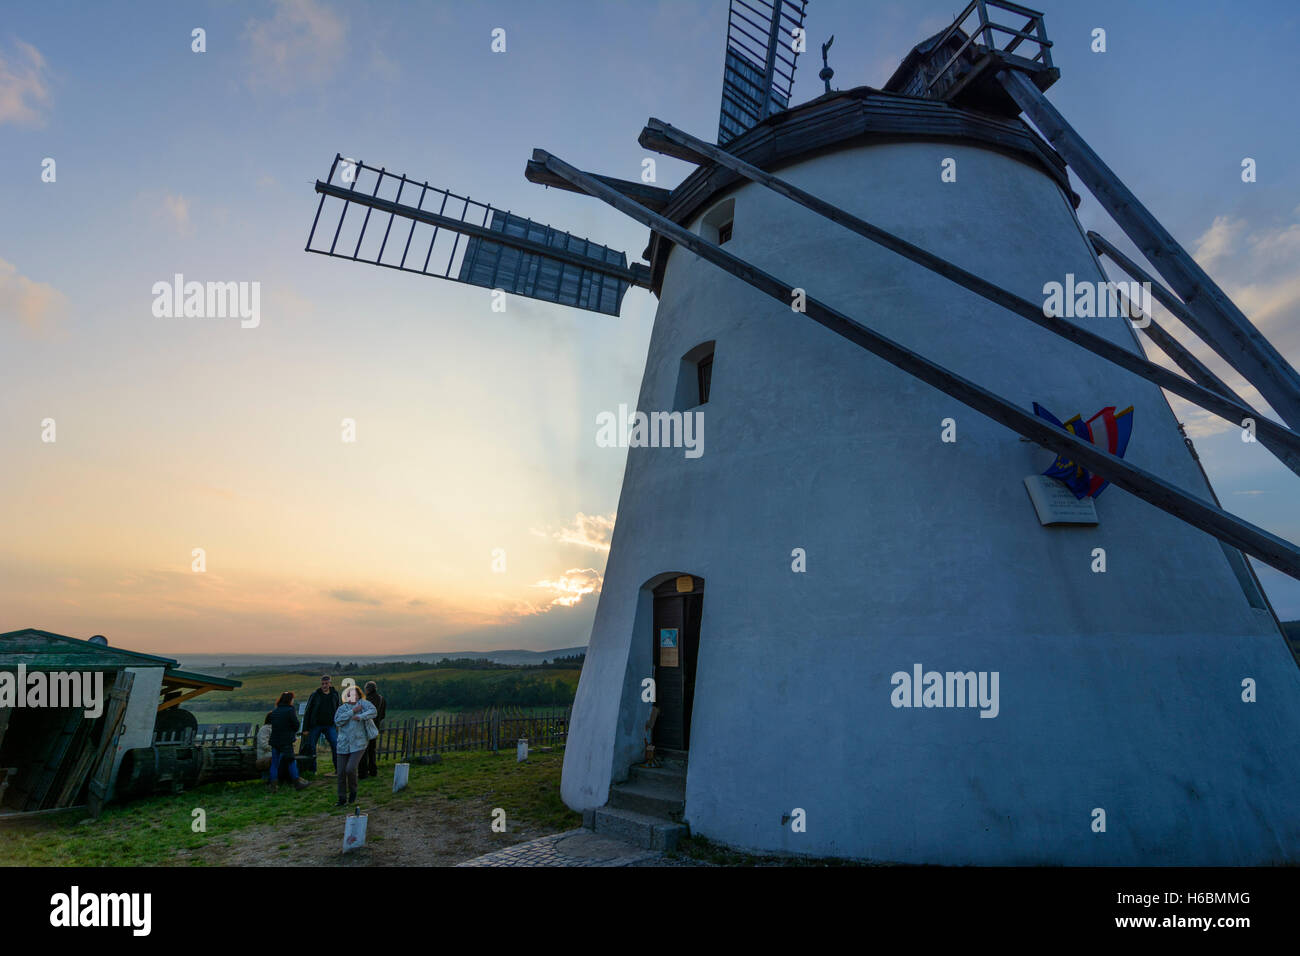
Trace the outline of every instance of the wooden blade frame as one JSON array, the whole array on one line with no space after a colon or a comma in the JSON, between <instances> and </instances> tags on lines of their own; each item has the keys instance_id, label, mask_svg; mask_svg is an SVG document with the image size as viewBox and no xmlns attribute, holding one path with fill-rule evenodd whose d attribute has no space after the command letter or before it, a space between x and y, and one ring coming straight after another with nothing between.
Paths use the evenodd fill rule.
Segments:
<instances>
[{"instance_id":1,"label":"wooden blade frame","mask_svg":"<svg viewBox=\"0 0 1300 956\"><path fill-rule=\"evenodd\" d=\"M624 294L631 285L648 286L648 269L629 266L624 253L459 195L336 155L328 180L314 186L321 197L305 251L461 282L610 315L618 315ZM339 216L333 230L320 228L327 201L331 201L330 217L337 207ZM380 236L369 229L373 212L390 215ZM405 237L392 227L399 216L410 223ZM365 216L347 216L354 205L365 209ZM402 203L403 194L416 199L415 206Z\"/></svg>"},{"instance_id":2,"label":"wooden blade frame","mask_svg":"<svg viewBox=\"0 0 1300 956\"><path fill-rule=\"evenodd\" d=\"M1129 493L1300 580L1300 548L1117 457L919 355L848 316L809 296L805 301L805 316L884 360L1049 450L1077 461ZM541 149L534 151L533 159L545 165L550 171L778 301L789 309L796 286L736 257L672 221L644 207L555 156Z\"/></svg>"},{"instance_id":3,"label":"wooden blade frame","mask_svg":"<svg viewBox=\"0 0 1300 956\"><path fill-rule=\"evenodd\" d=\"M729 142L773 113L788 107L799 52L794 51L793 30L802 29L807 0L730 0L718 137L719 144Z\"/></svg>"}]
</instances>

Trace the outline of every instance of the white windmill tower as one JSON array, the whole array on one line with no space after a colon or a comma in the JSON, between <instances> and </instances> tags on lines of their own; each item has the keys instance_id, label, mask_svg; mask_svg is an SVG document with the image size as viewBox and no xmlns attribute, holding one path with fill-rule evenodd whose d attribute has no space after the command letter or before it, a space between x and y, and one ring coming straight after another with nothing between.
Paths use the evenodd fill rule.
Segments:
<instances>
[{"instance_id":1,"label":"white windmill tower","mask_svg":"<svg viewBox=\"0 0 1300 956\"><path fill-rule=\"evenodd\" d=\"M652 228L648 267L574 237L360 164L325 183L309 249L616 314L628 284L647 287L660 297L638 404L656 440L631 442L611 550L566 749L562 794L596 828L662 846L689 827L711 839L751 849L933 863L1236 864L1300 860L1300 674L1242 551L1300 577L1300 549L1220 509L1160 389L1165 388L1257 433L1261 445L1300 472L1300 378L1041 96L1057 77L1040 14L1010 3L976 0L949 29L914 49L885 88L829 92L805 105L788 106L802 4L733 0L718 146L651 119L641 144L700 166L672 191L587 174L541 150L528 165L528 179L592 194ZM1253 383L1292 428L1258 414L1152 321L1143 330L1186 371L1186 378L1148 362L1125 315L1046 315L1044 285L1106 283L1097 249L1138 270L1076 220L1067 163L1162 274L1155 296ZM1133 442L1123 457L1034 415L1034 401L1061 413L1132 404ZM1048 449L1120 487L1095 506L1047 482L1071 507L1026 495L1026 480L1052 461ZM325 204L342 203L338 226L316 238ZM366 206L358 231L338 245L348 209ZM390 214L382 240L365 232L373 210ZM993 22L989 10L1026 19L1019 28Z\"/></svg>"}]
</instances>

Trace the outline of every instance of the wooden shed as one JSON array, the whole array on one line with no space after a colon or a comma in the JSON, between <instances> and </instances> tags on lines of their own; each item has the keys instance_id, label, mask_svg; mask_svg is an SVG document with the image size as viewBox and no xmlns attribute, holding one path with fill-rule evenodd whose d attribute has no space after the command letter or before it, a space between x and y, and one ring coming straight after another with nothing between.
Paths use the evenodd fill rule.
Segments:
<instances>
[{"instance_id":1,"label":"wooden shed","mask_svg":"<svg viewBox=\"0 0 1300 956\"><path fill-rule=\"evenodd\" d=\"M112 798L119 764L127 750L152 745L159 712L174 712L179 704L209 690L231 690L240 682L180 670L176 660L110 646L101 635L84 640L30 628L0 634L0 684L13 698L0 697L0 814L31 812L89 804L93 813ZM65 688L75 683L69 675L77 675L76 684L87 688L87 696L72 705L52 693L57 681Z\"/></svg>"}]
</instances>

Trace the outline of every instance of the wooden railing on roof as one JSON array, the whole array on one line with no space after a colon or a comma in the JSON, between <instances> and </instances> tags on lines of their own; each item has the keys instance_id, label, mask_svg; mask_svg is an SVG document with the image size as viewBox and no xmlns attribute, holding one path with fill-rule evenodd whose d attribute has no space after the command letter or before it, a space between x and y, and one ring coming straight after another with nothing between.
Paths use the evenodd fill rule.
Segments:
<instances>
[{"instance_id":1,"label":"wooden railing on roof","mask_svg":"<svg viewBox=\"0 0 1300 956\"><path fill-rule=\"evenodd\" d=\"M972 0L933 47L941 51L951 38L959 33L966 35L966 40L927 84L927 93L942 81L969 50L974 54L995 52L1005 59L1021 60L1026 68L1052 69L1051 50L1052 43L1047 38L1042 13L1005 0ZM1027 18L1027 22L1020 29L993 22L989 16L989 7ZM1016 49L1025 42L1035 45L1038 51L1030 58L1016 53ZM1004 46L998 47L996 34L1007 34L1012 39ZM978 22L972 29L966 31L966 25L972 16L976 14Z\"/></svg>"}]
</instances>

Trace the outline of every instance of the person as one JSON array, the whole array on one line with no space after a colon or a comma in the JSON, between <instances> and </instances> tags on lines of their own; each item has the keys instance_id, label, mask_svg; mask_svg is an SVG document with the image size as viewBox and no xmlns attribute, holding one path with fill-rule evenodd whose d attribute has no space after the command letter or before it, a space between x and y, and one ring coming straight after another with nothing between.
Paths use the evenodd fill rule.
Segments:
<instances>
[{"instance_id":1,"label":"person","mask_svg":"<svg viewBox=\"0 0 1300 956\"><path fill-rule=\"evenodd\" d=\"M344 692L344 699L334 715L334 724L338 730L337 739L338 767L338 799L336 806L341 807L356 801L358 782L358 768L364 755L368 741L365 722L378 714L375 706L361 696L354 684Z\"/></svg>"},{"instance_id":2,"label":"person","mask_svg":"<svg viewBox=\"0 0 1300 956\"><path fill-rule=\"evenodd\" d=\"M378 693L376 681L371 680L366 683L364 690L366 700L375 706L378 715L373 719L376 729L382 730L382 724L386 714L386 702L383 696ZM377 751L378 737L368 742L358 775L359 779L378 776L377 767Z\"/></svg>"},{"instance_id":3,"label":"person","mask_svg":"<svg viewBox=\"0 0 1300 956\"><path fill-rule=\"evenodd\" d=\"M337 749L337 730L334 723L334 717L341 703L339 692L331 686L331 675L322 675L320 687L310 695L304 715L303 725L308 731L305 752L315 759L317 745L320 735L325 733L330 745L332 762L336 775L339 768Z\"/></svg>"},{"instance_id":4,"label":"person","mask_svg":"<svg viewBox=\"0 0 1300 956\"><path fill-rule=\"evenodd\" d=\"M307 782L299 778L296 759L293 750L294 739L299 729L299 723L293 704L294 694L290 691L285 691L278 698L275 707L268 716L267 722L270 726L271 763L269 769L268 792L273 794L277 791L282 762L287 760L287 771L292 784L296 790L303 790L309 786Z\"/></svg>"}]
</instances>

